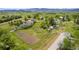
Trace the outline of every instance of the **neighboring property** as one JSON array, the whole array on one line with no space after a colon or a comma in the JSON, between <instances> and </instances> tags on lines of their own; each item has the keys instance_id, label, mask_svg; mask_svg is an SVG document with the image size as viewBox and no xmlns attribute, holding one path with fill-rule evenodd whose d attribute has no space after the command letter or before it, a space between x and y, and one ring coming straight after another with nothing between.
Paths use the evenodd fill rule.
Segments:
<instances>
[{"instance_id":1,"label":"neighboring property","mask_svg":"<svg viewBox=\"0 0 79 59\"><path fill-rule=\"evenodd\" d=\"M17 27L17 29L21 29L26 28L31 26L35 23L35 19L31 19L27 21L26 21L22 24Z\"/></svg>"},{"instance_id":2,"label":"neighboring property","mask_svg":"<svg viewBox=\"0 0 79 59\"><path fill-rule=\"evenodd\" d=\"M13 29L9 32L13 32L20 29L27 28L31 26L35 23L36 20L34 19L29 19L28 21L22 22L24 23L18 26L15 26L14 29Z\"/></svg>"}]
</instances>

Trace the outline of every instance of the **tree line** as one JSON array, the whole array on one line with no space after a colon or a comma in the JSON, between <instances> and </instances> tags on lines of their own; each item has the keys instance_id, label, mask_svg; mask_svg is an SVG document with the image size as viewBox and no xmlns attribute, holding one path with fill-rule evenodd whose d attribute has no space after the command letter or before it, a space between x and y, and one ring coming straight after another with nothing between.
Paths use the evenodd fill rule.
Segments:
<instances>
[{"instance_id":1,"label":"tree line","mask_svg":"<svg viewBox=\"0 0 79 59\"><path fill-rule=\"evenodd\" d=\"M10 15L12 16L9 15L5 16L4 14L0 19L0 23L6 22L16 19L22 18L22 16L18 15Z\"/></svg>"}]
</instances>

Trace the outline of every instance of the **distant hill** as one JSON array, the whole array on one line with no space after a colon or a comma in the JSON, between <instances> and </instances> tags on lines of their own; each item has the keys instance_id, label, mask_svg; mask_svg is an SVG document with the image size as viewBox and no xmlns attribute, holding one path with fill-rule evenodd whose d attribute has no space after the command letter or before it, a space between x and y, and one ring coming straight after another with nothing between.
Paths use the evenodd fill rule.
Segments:
<instances>
[{"instance_id":1,"label":"distant hill","mask_svg":"<svg viewBox=\"0 0 79 59\"><path fill-rule=\"evenodd\" d=\"M0 11L9 11L7 12L11 11L12 12L17 11L21 11L34 12L79 12L79 9L78 8L74 9L54 9L42 8L35 8L23 9L17 9L19 8L15 9L5 8L0 8Z\"/></svg>"}]
</instances>

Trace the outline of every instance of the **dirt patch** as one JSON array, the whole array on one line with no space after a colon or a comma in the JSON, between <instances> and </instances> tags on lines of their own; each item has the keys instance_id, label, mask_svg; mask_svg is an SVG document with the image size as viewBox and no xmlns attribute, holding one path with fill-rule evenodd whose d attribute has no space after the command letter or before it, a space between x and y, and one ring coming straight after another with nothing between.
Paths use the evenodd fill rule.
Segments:
<instances>
[{"instance_id":1,"label":"dirt patch","mask_svg":"<svg viewBox=\"0 0 79 59\"><path fill-rule=\"evenodd\" d=\"M24 32L19 31L18 33L17 31L17 34L19 37L23 39L23 41L30 44L34 44L38 42L40 40L35 36L28 34L30 33Z\"/></svg>"}]
</instances>

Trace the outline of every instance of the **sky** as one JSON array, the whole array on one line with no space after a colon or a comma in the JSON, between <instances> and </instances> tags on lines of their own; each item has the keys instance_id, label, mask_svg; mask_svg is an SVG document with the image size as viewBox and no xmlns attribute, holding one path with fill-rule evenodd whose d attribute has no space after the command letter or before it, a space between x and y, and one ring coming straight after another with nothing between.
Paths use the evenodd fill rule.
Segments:
<instances>
[{"instance_id":1,"label":"sky","mask_svg":"<svg viewBox=\"0 0 79 59\"><path fill-rule=\"evenodd\" d=\"M0 8L79 8L79 0L0 0Z\"/></svg>"}]
</instances>

